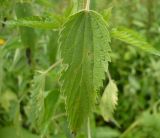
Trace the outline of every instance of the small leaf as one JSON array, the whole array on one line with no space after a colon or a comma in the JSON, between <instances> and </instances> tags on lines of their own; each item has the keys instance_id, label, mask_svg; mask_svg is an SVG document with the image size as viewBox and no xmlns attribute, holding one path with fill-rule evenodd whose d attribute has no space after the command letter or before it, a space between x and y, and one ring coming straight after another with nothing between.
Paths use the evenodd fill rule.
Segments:
<instances>
[{"instance_id":1,"label":"small leaf","mask_svg":"<svg viewBox=\"0 0 160 138\"><path fill-rule=\"evenodd\" d=\"M119 39L120 40L133 46L141 49L152 54L160 56L160 51L158 50L146 41L145 38L144 38L139 34L136 32L132 30L127 28L122 27L120 28L116 28L116 29L114 28L111 33L113 38Z\"/></svg>"},{"instance_id":2,"label":"small leaf","mask_svg":"<svg viewBox=\"0 0 160 138\"><path fill-rule=\"evenodd\" d=\"M112 116L114 115L112 115L116 107L118 99L118 89L114 81L112 80L110 80L109 83L105 89L101 99L100 106L101 113L105 121L109 121L107 120L112 119Z\"/></svg>"}]
</instances>

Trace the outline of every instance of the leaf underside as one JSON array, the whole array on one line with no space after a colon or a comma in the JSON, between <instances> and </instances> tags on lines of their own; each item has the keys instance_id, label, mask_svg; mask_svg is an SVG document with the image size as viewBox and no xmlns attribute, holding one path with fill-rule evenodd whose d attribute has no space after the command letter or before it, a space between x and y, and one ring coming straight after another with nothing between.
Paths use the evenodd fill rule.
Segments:
<instances>
[{"instance_id":1,"label":"leaf underside","mask_svg":"<svg viewBox=\"0 0 160 138\"><path fill-rule=\"evenodd\" d=\"M73 132L77 131L85 123L94 107L94 103L96 102L96 93L103 84L103 80L105 77L105 72L108 68L108 63L110 59L109 53L112 51L109 45L110 39L109 33L105 22L101 16L97 13L93 11L81 11L73 15L72 15L64 25L62 30L60 34L60 40L59 38L61 55L64 63L68 65L68 68L63 73L61 78L63 82L61 91L66 97L66 108L68 115L69 126Z\"/></svg>"},{"instance_id":2,"label":"leaf underside","mask_svg":"<svg viewBox=\"0 0 160 138\"><path fill-rule=\"evenodd\" d=\"M113 118L112 115L116 107L118 99L118 89L114 81L112 80L110 80L109 83L105 89L104 93L103 94L101 99L100 106L101 113L105 121L109 121L108 120Z\"/></svg>"}]
</instances>

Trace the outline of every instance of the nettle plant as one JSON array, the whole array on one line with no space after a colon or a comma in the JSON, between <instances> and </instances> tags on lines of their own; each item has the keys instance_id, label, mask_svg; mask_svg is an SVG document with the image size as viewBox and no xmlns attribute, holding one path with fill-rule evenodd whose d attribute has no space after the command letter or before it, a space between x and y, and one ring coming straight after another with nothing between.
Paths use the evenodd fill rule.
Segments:
<instances>
[{"instance_id":1,"label":"nettle plant","mask_svg":"<svg viewBox=\"0 0 160 138\"><path fill-rule=\"evenodd\" d=\"M74 0L72 6L66 10L65 18L56 16L52 17L33 16L31 3L25 2L16 3L15 10L17 20L7 21L5 25L14 26L19 26L22 43L26 46L26 56L30 65L33 61L31 54L37 53L34 49L36 33L34 29L49 29L54 30L59 33L58 37L53 40L50 45L52 46L52 42L58 40L58 50L51 49L51 58L55 63L45 71L39 71L34 74L33 80L31 83L31 97L29 101L28 117L29 121L32 125L39 124L43 129L43 135L48 127L49 123L52 119L53 112L51 111L57 101L58 93L50 93L46 97L45 88L47 75L52 70L58 71L49 77L54 77L57 72L61 72L59 81L61 94L65 101L65 105L68 121L68 125L74 137L75 135L84 129L88 131L88 138L91 138L90 129L90 121L95 110L98 110L106 121L113 119L112 115L116 107L118 98L118 90L116 84L112 79L109 72L108 65L111 60L111 39L118 39L128 44L136 47L153 54L160 56L160 52L149 44L144 38L134 31L124 27L111 28L108 24L111 11L111 9L107 10L101 14L96 11L90 9L90 0ZM109 79L109 82L101 97L100 92L104 86L103 82L106 78L107 75ZM31 72L35 72L34 67L36 63L32 63ZM2 47L1 50L6 51L7 47ZM55 51L59 51L56 54Z\"/></svg>"}]
</instances>

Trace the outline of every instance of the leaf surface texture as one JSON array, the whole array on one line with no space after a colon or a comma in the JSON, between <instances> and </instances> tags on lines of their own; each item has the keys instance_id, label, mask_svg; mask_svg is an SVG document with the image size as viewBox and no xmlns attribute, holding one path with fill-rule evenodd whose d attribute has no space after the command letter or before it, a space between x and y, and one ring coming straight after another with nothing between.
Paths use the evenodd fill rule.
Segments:
<instances>
[{"instance_id":1,"label":"leaf surface texture","mask_svg":"<svg viewBox=\"0 0 160 138\"><path fill-rule=\"evenodd\" d=\"M66 97L66 108L68 115L69 125L73 132L78 130L86 121L94 107L94 103L96 102L96 93L103 84L103 81L105 77L105 72L108 68L108 63L110 59L109 53L112 51L109 45L110 39L109 33L107 27L107 25L103 19L101 15L93 11L81 11L73 15L72 15L64 25L62 30L60 34L60 39L59 39L61 55L63 61L67 66L66 71L62 73L62 77L61 78L63 82L61 91L63 92Z\"/></svg>"}]
</instances>

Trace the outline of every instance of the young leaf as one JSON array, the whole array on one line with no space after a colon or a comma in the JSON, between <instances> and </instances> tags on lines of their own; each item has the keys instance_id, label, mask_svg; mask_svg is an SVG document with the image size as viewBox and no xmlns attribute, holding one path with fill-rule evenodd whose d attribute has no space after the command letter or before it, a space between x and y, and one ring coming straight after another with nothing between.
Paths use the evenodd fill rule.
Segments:
<instances>
[{"instance_id":1,"label":"young leaf","mask_svg":"<svg viewBox=\"0 0 160 138\"><path fill-rule=\"evenodd\" d=\"M109 53L111 50L110 45L109 47L110 38L107 26L101 15L93 11L82 11L77 13L70 17L68 21L64 25L64 26L60 34L60 46L61 56L65 65L66 63L68 66L67 70L63 73L61 78L63 81L61 92L62 91L66 97L66 108L68 115L69 125L73 132L78 130L85 123L86 123L89 116L94 106L96 99L96 93L103 84L103 80L105 77L105 72L108 68L108 62L111 61Z\"/></svg>"},{"instance_id":2,"label":"young leaf","mask_svg":"<svg viewBox=\"0 0 160 138\"><path fill-rule=\"evenodd\" d=\"M101 99L100 106L101 113L105 121L109 121L107 120L112 119L112 115L116 107L118 98L118 92L117 94L118 90L117 87L113 80L110 80L109 83L105 89L104 93L103 94Z\"/></svg>"},{"instance_id":3,"label":"young leaf","mask_svg":"<svg viewBox=\"0 0 160 138\"><path fill-rule=\"evenodd\" d=\"M124 28L123 27L119 28L113 29L111 33L112 37L120 40L131 45L141 49L152 54L160 56L160 51L159 51L151 45L141 36L136 32L127 28Z\"/></svg>"},{"instance_id":4,"label":"young leaf","mask_svg":"<svg viewBox=\"0 0 160 138\"><path fill-rule=\"evenodd\" d=\"M29 103L29 122L33 124L37 122L39 122L43 115L44 111L44 100L45 96L44 95L45 87L45 83L46 75L44 74L36 74L34 77L32 84L31 93L31 99Z\"/></svg>"}]
</instances>

